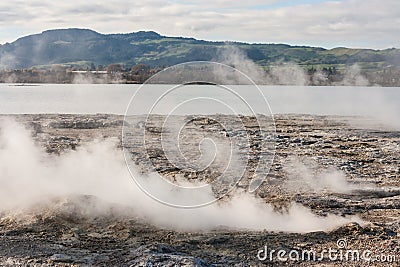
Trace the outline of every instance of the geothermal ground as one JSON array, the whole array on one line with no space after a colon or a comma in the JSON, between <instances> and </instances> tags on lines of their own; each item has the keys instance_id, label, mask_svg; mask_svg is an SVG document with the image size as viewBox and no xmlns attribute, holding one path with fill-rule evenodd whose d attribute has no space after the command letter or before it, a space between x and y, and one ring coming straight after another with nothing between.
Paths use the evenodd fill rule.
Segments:
<instances>
[{"instance_id":1,"label":"geothermal ground","mask_svg":"<svg viewBox=\"0 0 400 267\"><path fill-rule=\"evenodd\" d=\"M294 206L301 205L322 218L332 215L342 218L349 218L347 223L322 231L296 233L265 230L259 231L216 225L210 229L184 230L151 223L129 206L107 202L96 196L79 194L62 196L58 195L19 209L4 210L1 214L0 225L0 266L88 266L219 266L298 265L353 266L368 265L366 261L330 259L327 253L317 260L281 261L275 254L272 260L263 259L265 245L271 250L299 251L314 250L319 253L326 248L339 250L338 240L347 243L343 249L371 251L371 266L398 266L400 258L400 133L381 126L366 118L351 117L297 115L277 115L275 119L276 127L276 153L270 170L263 184L253 193L261 200L272 207L274 213L283 216ZM11 118L29 128L36 144L53 157L59 157L81 147L95 139L114 137L121 141L121 131L124 117L114 115L9 115L2 118ZM179 179L196 180L208 182L218 175L219 169L187 173L170 165L160 146L160 138L162 131L158 124L163 118L155 116L148 125L141 123L144 117L138 117L128 126L134 131L147 126L149 144L145 150L133 142L127 151L142 173L157 171L172 181ZM248 178L255 173L262 176L264 170L256 171L254 167L258 159L268 154L259 143L260 132L254 131L254 118L244 118L247 133L252 137L245 154L249 157L244 179L239 182L238 189L244 191L248 188ZM226 136L239 133L232 132L226 133L214 122L230 120L228 116L219 115L211 119L192 119L187 125L188 134L193 142L203 133ZM306 229L308 224L307 218L297 223ZM228 201L236 192L232 192L219 201ZM21 190L36 190L20 184ZM218 186L212 190L217 195L221 193ZM380 256L385 262L378 262L376 256Z\"/></svg>"}]
</instances>

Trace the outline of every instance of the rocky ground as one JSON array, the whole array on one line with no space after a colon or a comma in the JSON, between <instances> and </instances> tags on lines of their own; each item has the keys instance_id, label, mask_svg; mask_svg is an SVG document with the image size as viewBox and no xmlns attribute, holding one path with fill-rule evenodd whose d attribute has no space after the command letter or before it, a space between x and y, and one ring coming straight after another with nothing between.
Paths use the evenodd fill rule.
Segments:
<instances>
[{"instance_id":1,"label":"rocky ground","mask_svg":"<svg viewBox=\"0 0 400 267\"><path fill-rule=\"evenodd\" d=\"M217 229L212 231L192 232L177 231L155 227L136 217L133 211L120 212L116 206L111 205L102 216L94 216L84 208L100 201L93 196L73 196L52 199L43 206L22 214L2 213L0 221L0 263L6 266L89 266L222 266L295 265L355 266L366 265L398 266L400 261L400 133L375 124L366 118L300 115L277 115L275 119L276 129L276 151L270 171L266 176L267 170L255 170L258 160L271 154L270 147L263 147L260 140L265 136L255 126L255 120L251 117L243 118L246 134L251 137L243 153L249 160L244 179L237 185L246 191L251 175L265 175L263 184L256 190L255 194L275 207L277 213L285 213L290 205L295 202L310 208L316 214L323 216L328 214L347 215L358 215L366 224L351 223L327 232L295 233ZM9 115L30 127L34 138L48 153L57 155L78 147L96 138L116 137L121 139L122 115ZM133 139L127 148L134 162L144 171L157 171L173 181L178 177L182 177L210 182L220 171L217 166L210 170L186 172L171 165L160 147L161 135L163 131L158 123L162 118L155 117L147 124L143 124L145 117L137 117L127 121L128 128L134 131L147 130L147 146L144 150ZM332 261L325 255L321 261L302 261L258 260L257 253L267 244L272 249L289 251L336 249L339 238L347 241L347 248L372 251L376 255L386 256L386 262L342 261ZM220 115L209 118L188 118L187 134L193 142L202 134L224 137L243 134L238 131L224 130L218 122L229 121L229 117ZM313 179L327 170L345 179L345 185L313 184ZM215 195L221 191L216 186ZM183 134L183 141L190 142ZM297 181L290 177L301 177Z\"/></svg>"}]
</instances>

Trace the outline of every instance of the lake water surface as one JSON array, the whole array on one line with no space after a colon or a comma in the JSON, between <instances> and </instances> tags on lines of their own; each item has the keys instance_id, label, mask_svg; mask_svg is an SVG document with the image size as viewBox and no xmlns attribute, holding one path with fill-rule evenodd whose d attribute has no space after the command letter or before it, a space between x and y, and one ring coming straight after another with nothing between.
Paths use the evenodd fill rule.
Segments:
<instances>
[{"instance_id":1,"label":"lake water surface","mask_svg":"<svg viewBox=\"0 0 400 267\"><path fill-rule=\"evenodd\" d=\"M400 125L400 88L360 87L312 87L290 86L259 86L268 102L273 114L286 113L332 115L351 115L372 116L383 122L395 125ZM131 98L140 85L112 84L70 84L66 85L54 84L46 84L34 86L18 86L7 84L0 84L0 114L42 113L81 113L86 114L103 113L124 114ZM202 96L211 98L221 96L226 105L230 107L240 106L238 96L243 97L250 106L254 106L257 111L257 105L265 105L263 101L259 101L260 95L254 88L247 86L233 86L237 95L226 93L212 89L208 86L201 85ZM165 86L157 85L147 85L142 90L142 99L134 105L139 105L135 112L147 113L139 106L147 101L152 102L160 96L164 90ZM188 90L181 90L180 92L168 98L169 106L175 106L187 99L197 97L198 91ZM190 113L201 113L204 109L204 104L198 111L196 105L191 105ZM208 111L213 112L211 105Z\"/></svg>"}]
</instances>

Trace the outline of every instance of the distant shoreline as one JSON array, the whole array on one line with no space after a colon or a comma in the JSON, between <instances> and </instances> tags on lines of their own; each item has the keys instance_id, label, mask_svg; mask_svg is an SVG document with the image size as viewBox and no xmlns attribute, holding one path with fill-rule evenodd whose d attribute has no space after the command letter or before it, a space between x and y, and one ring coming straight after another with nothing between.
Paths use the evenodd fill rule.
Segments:
<instances>
[{"instance_id":1,"label":"distant shoreline","mask_svg":"<svg viewBox=\"0 0 400 267\"><path fill-rule=\"evenodd\" d=\"M164 69L160 67L151 68L143 65L138 65L129 69L112 70L109 67L107 71L77 71L62 67L53 69L32 69L10 70L0 70L0 83L13 84L17 86L48 84L144 84L148 79ZM380 87L400 87L400 73L395 72L375 73L364 72L357 68L351 69L345 71L333 69L321 70L305 70L299 67L283 66L276 69L266 70L262 73L256 73L259 78L254 79L254 82L259 85L285 85L290 86L294 85L309 86L357 86ZM207 83L207 81L194 81L194 83L201 84Z\"/></svg>"}]
</instances>

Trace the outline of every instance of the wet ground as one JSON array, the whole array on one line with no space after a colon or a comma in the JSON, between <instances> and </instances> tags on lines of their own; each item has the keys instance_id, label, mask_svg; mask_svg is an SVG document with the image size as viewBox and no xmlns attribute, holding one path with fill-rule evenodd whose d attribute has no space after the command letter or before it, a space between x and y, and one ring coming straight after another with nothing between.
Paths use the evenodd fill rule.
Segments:
<instances>
[{"instance_id":1,"label":"wet ground","mask_svg":"<svg viewBox=\"0 0 400 267\"><path fill-rule=\"evenodd\" d=\"M296 263L303 265L352 266L368 265L366 261L330 259L328 254L314 260L282 261L274 257L272 261L267 258L263 260L264 246L268 243L268 249L291 251L338 249L337 241L341 239L347 242L346 248L374 252L370 266L398 266L400 259L400 132L378 125L366 118L351 117L297 115L279 115L275 117L276 134L274 138L276 148L271 166L265 169L255 168L262 158L269 158L272 152L270 145L262 145L263 138L268 138L269 132L259 131L254 117L243 117L244 127L239 129L223 129L220 122L233 121L227 116L220 115L209 118L186 118L186 133L181 136L183 144L195 143L205 136L219 138L242 135L250 140L243 145L241 155L248 159L244 178L238 182L238 187L246 191L254 174L265 181L254 193L266 202L272 204L278 213L285 213L292 203L298 203L310 208L317 215L358 215L366 224L351 223L326 232L296 233L218 229L205 232L185 232L155 227L136 217L134 212L120 211L118 207L105 203L109 208L105 214L93 216L86 208L88 203L98 203L102 201L93 196L72 196L55 198L40 207L21 214L3 213L0 222L0 260L2 265L36 265L61 266L65 265L170 266L223 266L292 265ZM121 138L123 116L100 115L17 115L12 117L30 127L35 140L47 153L58 155L95 139L111 137ZM160 126L161 117L153 117L146 125L144 117L136 117L124 121L134 137L142 131L146 131L146 150L134 139L122 142L132 159L143 172L157 171L172 181L181 178L211 182L221 171L219 164L207 170L187 172L170 164L160 144L163 130ZM321 175L330 179L338 179L339 183L332 184L317 180ZM188 157L199 158L197 149L187 149ZM218 185L213 188L216 196L224 192ZM383 263L376 261L377 256L382 256Z\"/></svg>"}]
</instances>

